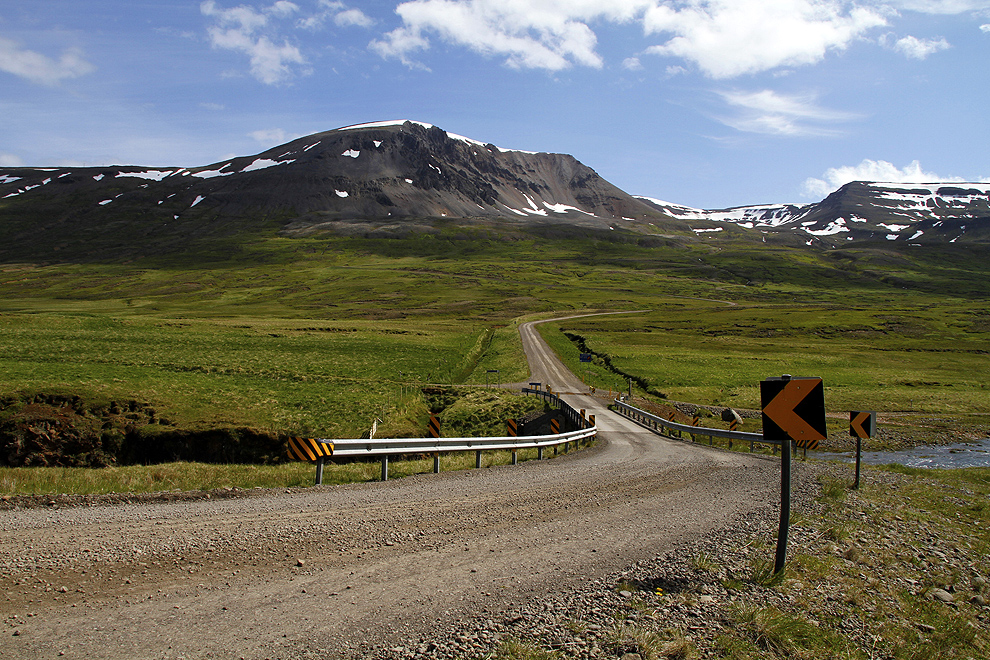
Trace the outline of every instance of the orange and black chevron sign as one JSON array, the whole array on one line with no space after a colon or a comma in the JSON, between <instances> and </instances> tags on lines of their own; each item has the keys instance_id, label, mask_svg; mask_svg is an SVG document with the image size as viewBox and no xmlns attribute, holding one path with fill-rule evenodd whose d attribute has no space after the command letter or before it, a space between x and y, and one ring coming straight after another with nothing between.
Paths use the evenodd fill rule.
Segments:
<instances>
[{"instance_id":1,"label":"orange and black chevron sign","mask_svg":"<svg viewBox=\"0 0 990 660\"><path fill-rule=\"evenodd\" d=\"M850 414L850 436L865 439L873 438L876 432L876 413L872 411L852 411Z\"/></svg>"},{"instance_id":2,"label":"orange and black chevron sign","mask_svg":"<svg viewBox=\"0 0 990 660\"><path fill-rule=\"evenodd\" d=\"M763 435L765 439L782 441L793 440L799 448L816 449L820 440L827 438L823 382L821 378L813 377L796 377L784 376L779 378L768 378L761 382L761 403L763 418Z\"/></svg>"},{"instance_id":3,"label":"orange and black chevron sign","mask_svg":"<svg viewBox=\"0 0 990 660\"><path fill-rule=\"evenodd\" d=\"M435 438L440 438L440 421L435 415L431 415L430 418L429 425L428 425L430 437Z\"/></svg>"},{"instance_id":4,"label":"orange and black chevron sign","mask_svg":"<svg viewBox=\"0 0 990 660\"><path fill-rule=\"evenodd\" d=\"M334 446L332 443L319 441L309 438L290 437L288 443L287 452L290 458L307 461L316 461L321 458L327 458L332 456Z\"/></svg>"},{"instance_id":5,"label":"orange and black chevron sign","mask_svg":"<svg viewBox=\"0 0 990 660\"><path fill-rule=\"evenodd\" d=\"M518 437L518 426L516 420L511 418L507 420L507 431L509 436L514 437Z\"/></svg>"}]
</instances>

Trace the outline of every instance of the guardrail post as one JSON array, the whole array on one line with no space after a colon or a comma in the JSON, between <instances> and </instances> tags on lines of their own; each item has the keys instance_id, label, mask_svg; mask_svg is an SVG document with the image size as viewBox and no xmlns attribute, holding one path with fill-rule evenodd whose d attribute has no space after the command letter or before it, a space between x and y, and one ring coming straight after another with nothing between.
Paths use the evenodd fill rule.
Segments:
<instances>
[{"instance_id":1,"label":"guardrail post","mask_svg":"<svg viewBox=\"0 0 990 660\"><path fill-rule=\"evenodd\" d=\"M481 450L477 450L476 453L476 459L475 468L481 468L482 457L482 453Z\"/></svg>"},{"instance_id":2,"label":"guardrail post","mask_svg":"<svg viewBox=\"0 0 990 660\"><path fill-rule=\"evenodd\" d=\"M440 455L437 451L434 455L434 466L433 470L435 474L440 474Z\"/></svg>"},{"instance_id":3,"label":"guardrail post","mask_svg":"<svg viewBox=\"0 0 990 660\"><path fill-rule=\"evenodd\" d=\"M518 453L516 449L512 449L511 452L512 461L511 465L517 465L518 463Z\"/></svg>"},{"instance_id":4,"label":"guardrail post","mask_svg":"<svg viewBox=\"0 0 990 660\"><path fill-rule=\"evenodd\" d=\"M544 449L542 446L538 447L538 460L543 460L544 458Z\"/></svg>"},{"instance_id":5,"label":"guardrail post","mask_svg":"<svg viewBox=\"0 0 990 660\"><path fill-rule=\"evenodd\" d=\"M389 459L387 455L383 455L381 461L381 481L388 481Z\"/></svg>"},{"instance_id":6,"label":"guardrail post","mask_svg":"<svg viewBox=\"0 0 990 660\"><path fill-rule=\"evenodd\" d=\"M316 470L315 485L322 485L323 474L324 464L324 457L318 457L316 464Z\"/></svg>"}]
</instances>

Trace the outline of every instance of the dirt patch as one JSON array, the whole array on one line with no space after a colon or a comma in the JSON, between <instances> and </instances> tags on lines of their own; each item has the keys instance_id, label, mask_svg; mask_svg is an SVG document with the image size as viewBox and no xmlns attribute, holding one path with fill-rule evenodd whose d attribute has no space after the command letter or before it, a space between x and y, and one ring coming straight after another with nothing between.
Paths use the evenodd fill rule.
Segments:
<instances>
[{"instance_id":1,"label":"dirt patch","mask_svg":"<svg viewBox=\"0 0 990 660\"><path fill-rule=\"evenodd\" d=\"M88 400L76 395L56 393L22 393L0 399L0 465L15 467L104 467L112 465L147 464L177 461L267 463L284 461L284 438L268 432L249 428L182 429L160 414L152 404L135 399L123 400Z\"/></svg>"}]
</instances>

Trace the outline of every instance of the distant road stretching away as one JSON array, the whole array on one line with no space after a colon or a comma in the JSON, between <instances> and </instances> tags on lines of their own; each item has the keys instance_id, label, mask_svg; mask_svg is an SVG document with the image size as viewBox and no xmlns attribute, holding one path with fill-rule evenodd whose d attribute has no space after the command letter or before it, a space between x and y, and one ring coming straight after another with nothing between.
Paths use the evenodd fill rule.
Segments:
<instances>
[{"instance_id":1,"label":"distant road stretching away","mask_svg":"<svg viewBox=\"0 0 990 660\"><path fill-rule=\"evenodd\" d=\"M445 623L482 615L493 617L506 608L581 584L690 540L768 502L778 481L776 464L763 458L663 439L608 411L601 398L569 394L566 401L597 416L600 442L595 448L519 465L423 475L385 482L255 492L232 499L0 511L0 566L6 623L18 633L0 635L0 656L25 660L57 657L126 659L159 657L336 658L353 654L361 644L392 644L438 631ZM520 328L535 379L566 391L582 391L580 383L544 345L530 323Z\"/></svg>"}]
</instances>

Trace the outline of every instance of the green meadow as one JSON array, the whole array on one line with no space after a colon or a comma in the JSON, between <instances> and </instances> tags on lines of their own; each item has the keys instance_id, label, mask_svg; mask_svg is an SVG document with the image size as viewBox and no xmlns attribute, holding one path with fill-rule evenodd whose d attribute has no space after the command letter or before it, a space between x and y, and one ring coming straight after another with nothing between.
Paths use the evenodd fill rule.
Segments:
<instances>
[{"instance_id":1,"label":"green meadow","mask_svg":"<svg viewBox=\"0 0 990 660\"><path fill-rule=\"evenodd\" d=\"M880 245L824 253L793 246L740 241L719 243L610 233L571 237L445 228L441 233L395 239L324 237L246 239L184 253L146 256L122 262L9 263L0 265L0 427L16 418L25 424L25 404L78 398L87 410L126 408L141 415L133 423L193 432L221 428L249 428L274 436L361 437L378 420L378 436L423 436L429 412L423 386L526 382L528 372L516 330L522 321L600 310L641 312L544 324L541 331L574 371L598 388L625 389L630 375L641 392L659 399L757 409L759 381L785 373L823 376L829 411L859 409L933 415L967 424L990 412L986 347L990 334L988 259L980 246L900 254ZM597 356L591 365L577 362L581 344Z\"/></svg>"},{"instance_id":2,"label":"green meadow","mask_svg":"<svg viewBox=\"0 0 990 660\"><path fill-rule=\"evenodd\" d=\"M568 320L544 326L544 332L575 371L589 374L588 383L625 389L626 383L615 372L633 374L652 395L705 405L760 409L759 381L784 374L823 377L829 411L869 410L959 416L975 413L990 414L990 324L984 304L967 302L879 305L847 309L827 304L754 304L695 300L661 299L643 314ZM578 347L564 333L580 338L597 357L591 366L577 362ZM602 357L607 357L613 369L606 369Z\"/></svg>"}]
</instances>

